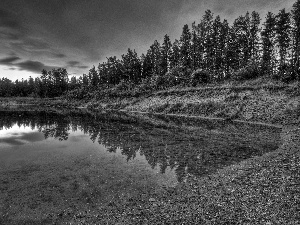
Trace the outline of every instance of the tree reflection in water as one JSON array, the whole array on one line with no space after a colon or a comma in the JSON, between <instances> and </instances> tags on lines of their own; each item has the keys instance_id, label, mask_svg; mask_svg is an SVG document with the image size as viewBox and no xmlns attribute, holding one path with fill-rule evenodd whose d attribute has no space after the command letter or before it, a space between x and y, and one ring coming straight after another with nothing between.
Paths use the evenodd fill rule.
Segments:
<instances>
[{"instance_id":1,"label":"tree reflection in water","mask_svg":"<svg viewBox=\"0 0 300 225\"><path fill-rule=\"evenodd\" d=\"M182 182L187 174L191 174L197 176L202 176L214 172L218 169L231 164L255 155L260 155L268 151L276 149L279 144L280 136L280 130L272 129L265 127L251 127L244 125L235 126L234 124L228 124L217 122L211 122L199 119L186 119L179 117L128 115L124 113L110 114L95 112L91 112L73 111L60 113L48 111L0 111L0 128L10 128L14 125L36 128L44 134L45 139L52 138L62 141L67 140L70 133L79 130L90 136L91 141L104 145L108 151L113 153L120 149L121 153L126 156L128 161L136 157L137 152L144 156L152 168L159 167L162 174L168 167L175 170L177 175L178 181Z\"/></svg>"}]
</instances>

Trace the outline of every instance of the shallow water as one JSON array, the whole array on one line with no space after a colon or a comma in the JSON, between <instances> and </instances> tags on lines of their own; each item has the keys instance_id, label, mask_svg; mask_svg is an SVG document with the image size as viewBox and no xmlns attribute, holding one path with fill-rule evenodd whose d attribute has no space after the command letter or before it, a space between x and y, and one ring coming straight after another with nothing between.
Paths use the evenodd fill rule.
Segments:
<instances>
[{"instance_id":1,"label":"shallow water","mask_svg":"<svg viewBox=\"0 0 300 225\"><path fill-rule=\"evenodd\" d=\"M29 218L43 218L50 213L62 210L78 210L96 207L100 204L135 195L146 195L164 186L173 186L184 181L188 173L197 176L206 176L224 167L258 155L277 149L280 144L280 129L276 128L236 123L229 123L199 119L195 118L191 119L176 117L118 113L103 113L80 110L67 111L35 110L19 110L15 109L11 111L0 111L0 203L0 214L8 220L13 217L25 221Z\"/></svg>"}]
</instances>

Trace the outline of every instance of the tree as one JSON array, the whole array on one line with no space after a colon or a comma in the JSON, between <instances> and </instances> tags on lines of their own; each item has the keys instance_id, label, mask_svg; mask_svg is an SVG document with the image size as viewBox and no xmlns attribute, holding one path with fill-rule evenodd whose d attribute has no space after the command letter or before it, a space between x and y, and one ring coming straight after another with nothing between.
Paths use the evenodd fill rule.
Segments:
<instances>
[{"instance_id":1,"label":"tree","mask_svg":"<svg viewBox=\"0 0 300 225\"><path fill-rule=\"evenodd\" d=\"M166 34L164 37L164 41L161 48L161 59L160 68L161 74L165 74L169 71L170 67L171 56L172 44L168 35Z\"/></svg>"},{"instance_id":2,"label":"tree","mask_svg":"<svg viewBox=\"0 0 300 225\"><path fill-rule=\"evenodd\" d=\"M288 51L289 51L291 39L291 28L290 13L286 12L285 9L281 9L276 17L276 41L278 45L279 51L279 66L284 66L287 62Z\"/></svg>"},{"instance_id":3,"label":"tree","mask_svg":"<svg viewBox=\"0 0 300 225\"><path fill-rule=\"evenodd\" d=\"M53 83L52 96L50 97L56 97L61 95L66 91L68 90L68 73L66 69L64 68L60 68L56 69L52 69L51 74L50 72L50 76L54 77L53 78L54 84Z\"/></svg>"},{"instance_id":4,"label":"tree","mask_svg":"<svg viewBox=\"0 0 300 225\"><path fill-rule=\"evenodd\" d=\"M294 40L293 49L293 57L292 62L294 66L293 65L295 72L296 70L298 74L298 78L300 81L300 0L297 0L293 5L292 9L292 13L291 16L293 20L293 29L292 31Z\"/></svg>"},{"instance_id":5,"label":"tree","mask_svg":"<svg viewBox=\"0 0 300 225\"><path fill-rule=\"evenodd\" d=\"M95 66L93 66L89 71L88 78L89 76L89 82L90 86L95 87L99 85L100 81L99 76L95 68ZM73 82L74 84L74 80L73 78Z\"/></svg>"},{"instance_id":6,"label":"tree","mask_svg":"<svg viewBox=\"0 0 300 225\"><path fill-rule=\"evenodd\" d=\"M227 38L229 34L229 25L227 21L228 20L224 20L221 25L220 35L219 40L219 44L220 56L221 57L220 60L221 65L220 65L222 73L223 73L223 78L226 78L228 71L226 65L227 46L228 43L226 42L228 41Z\"/></svg>"},{"instance_id":7,"label":"tree","mask_svg":"<svg viewBox=\"0 0 300 225\"><path fill-rule=\"evenodd\" d=\"M192 63L191 54L191 35L188 25L184 25L181 37L180 38L180 64L186 69L192 68L191 67L191 61Z\"/></svg>"},{"instance_id":8,"label":"tree","mask_svg":"<svg viewBox=\"0 0 300 225\"><path fill-rule=\"evenodd\" d=\"M128 51L126 55L123 54L122 56L123 70L123 78L134 83L138 83L141 79L141 75L142 67L141 62L135 50L128 49Z\"/></svg>"},{"instance_id":9,"label":"tree","mask_svg":"<svg viewBox=\"0 0 300 225\"><path fill-rule=\"evenodd\" d=\"M237 68L239 69L246 66L247 65L250 58L250 44L249 46L250 40L250 19L248 11L245 16L239 16L234 22L233 27L236 37L236 46L238 53L238 66Z\"/></svg>"},{"instance_id":10,"label":"tree","mask_svg":"<svg viewBox=\"0 0 300 225\"><path fill-rule=\"evenodd\" d=\"M223 47L221 41L222 43L221 37L221 33L222 25L221 21L220 16L217 16L214 21L212 25L212 34L211 38L212 42L212 54L211 52L212 60L213 64L211 66L211 70L214 71L214 74L218 73L220 71L222 64L222 53Z\"/></svg>"},{"instance_id":11,"label":"tree","mask_svg":"<svg viewBox=\"0 0 300 225\"><path fill-rule=\"evenodd\" d=\"M155 40L148 50L146 55L142 57L143 63L143 74L142 76L143 78L152 76L153 75L163 75L161 69L161 62L162 58L161 53L161 48L159 42L156 40Z\"/></svg>"},{"instance_id":12,"label":"tree","mask_svg":"<svg viewBox=\"0 0 300 225\"><path fill-rule=\"evenodd\" d=\"M231 72L236 70L240 68L239 65L239 59L241 50L240 47L238 40L236 29L233 25L232 27L229 28L228 35L226 39L227 46L226 49L225 65L226 71L227 73L231 73Z\"/></svg>"},{"instance_id":13,"label":"tree","mask_svg":"<svg viewBox=\"0 0 300 225\"><path fill-rule=\"evenodd\" d=\"M275 42L276 32L275 28L276 24L276 19L274 14L268 11L264 25L264 27L261 33L262 43L262 71L268 74L269 74L273 75L275 64Z\"/></svg>"},{"instance_id":14,"label":"tree","mask_svg":"<svg viewBox=\"0 0 300 225\"><path fill-rule=\"evenodd\" d=\"M180 60L180 45L178 40L176 38L172 46L172 53L170 59L170 68L175 68L175 67L179 66Z\"/></svg>"},{"instance_id":15,"label":"tree","mask_svg":"<svg viewBox=\"0 0 300 225\"><path fill-rule=\"evenodd\" d=\"M250 28L250 41L249 45L250 51L250 57L256 61L259 61L259 44L260 36L259 38L260 29L259 24L260 26L260 17L258 13L254 11L253 11L251 15Z\"/></svg>"},{"instance_id":16,"label":"tree","mask_svg":"<svg viewBox=\"0 0 300 225\"><path fill-rule=\"evenodd\" d=\"M213 48L212 35L213 31L212 29L213 19L213 15L211 11L210 10L206 10L202 20L200 24L201 30L201 34L200 38L203 39L203 55L202 60L203 58L203 64L202 69L209 70L211 66L213 63L213 56L212 58L213 52Z\"/></svg>"}]
</instances>

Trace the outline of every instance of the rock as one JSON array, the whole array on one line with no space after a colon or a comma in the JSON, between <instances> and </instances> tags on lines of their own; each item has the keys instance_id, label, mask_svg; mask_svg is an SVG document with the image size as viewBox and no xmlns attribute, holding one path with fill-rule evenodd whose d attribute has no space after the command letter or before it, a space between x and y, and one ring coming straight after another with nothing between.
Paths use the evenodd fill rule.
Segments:
<instances>
[{"instance_id":1,"label":"rock","mask_svg":"<svg viewBox=\"0 0 300 225\"><path fill-rule=\"evenodd\" d=\"M149 201L151 202L155 202L156 200L154 198L150 198Z\"/></svg>"}]
</instances>

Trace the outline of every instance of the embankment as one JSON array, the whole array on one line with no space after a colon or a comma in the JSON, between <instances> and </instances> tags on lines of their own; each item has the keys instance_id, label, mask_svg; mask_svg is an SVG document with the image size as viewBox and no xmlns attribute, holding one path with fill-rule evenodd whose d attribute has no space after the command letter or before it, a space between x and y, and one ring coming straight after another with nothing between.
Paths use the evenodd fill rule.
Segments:
<instances>
[{"instance_id":1,"label":"embankment","mask_svg":"<svg viewBox=\"0 0 300 225\"><path fill-rule=\"evenodd\" d=\"M300 97L299 92L296 86L270 85L266 86L261 86L251 87L247 86L223 87L191 88L176 90L177 89L156 92L151 94L134 97L121 97L123 96L112 97L112 96L104 98L99 101L89 104L89 107L98 108L152 113L175 114L216 118L221 118L231 120L240 120L252 122L259 122L282 125L299 123L300 115Z\"/></svg>"}]
</instances>

